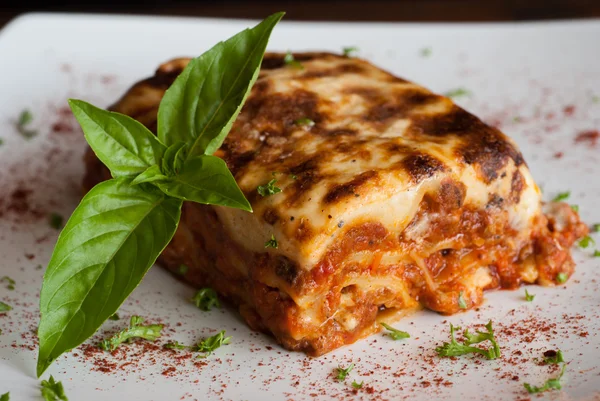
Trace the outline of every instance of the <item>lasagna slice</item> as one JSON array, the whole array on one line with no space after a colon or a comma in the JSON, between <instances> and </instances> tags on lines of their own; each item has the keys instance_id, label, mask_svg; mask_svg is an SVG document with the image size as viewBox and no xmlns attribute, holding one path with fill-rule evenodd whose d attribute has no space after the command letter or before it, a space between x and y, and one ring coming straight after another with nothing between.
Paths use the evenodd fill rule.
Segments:
<instances>
[{"instance_id":1,"label":"lasagna slice","mask_svg":"<svg viewBox=\"0 0 600 401\"><path fill-rule=\"evenodd\" d=\"M266 54L257 83L217 156L224 158L255 212L184 202L182 220L175 237L160 258L160 263L175 272L182 265L189 266L184 279L198 287L210 287L235 304L251 328L270 332L285 347L317 356L380 330L379 321L390 321L421 306L447 315L481 305L484 290L531 284L552 285L563 283L575 268L568 248L588 230L566 203L547 204L543 213L540 192L514 142L444 97L382 70L363 60L325 53L295 54L302 68L284 63L284 54ZM134 85L111 109L129 115L155 130L157 109L163 94L189 60L177 59L160 66L155 75ZM87 154L86 189L110 175L90 150Z\"/></svg>"}]
</instances>

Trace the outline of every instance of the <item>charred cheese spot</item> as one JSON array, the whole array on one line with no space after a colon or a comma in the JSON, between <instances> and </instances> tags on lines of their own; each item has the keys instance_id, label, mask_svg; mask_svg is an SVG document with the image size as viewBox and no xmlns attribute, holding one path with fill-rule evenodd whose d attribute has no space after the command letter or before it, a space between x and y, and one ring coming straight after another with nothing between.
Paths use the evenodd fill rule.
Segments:
<instances>
[{"instance_id":1,"label":"charred cheese spot","mask_svg":"<svg viewBox=\"0 0 600 401\"><path fill-rule=\"evenodd\" d=\"M284 280L288 284L292 286L294 285L300 274L300 273L295 263L288 258L281 255L277 255L275 265L275 271L276 275Z\"/></svg>"},{"instance_id":2,"label":"charred cheese spot","mask_svg":"<svg viewBox=\"0 0 600 401\"><path fill-rule=\"evenodd\" d=\"M345 183L332 186L322 200L326 204L339 202L344 199L350 197L355 197L359 196L360 188L369 182L377 181L378 173L375 171L368 171L359 175L350 181Z\"/></svg>"},{"instance_id":3,"label":"charred cheese spot","mask_svg":"<svg viewBox=\"0 0 600 401\"><path fill-rule=\"evenodd\" d=\"M336 66L332 68L314 68L310 70L305 72L297 78L302 79L312 79L317 78L336 77L340 75L347 74L361 74L366 71L362 65L351 62L349 63L343 63Z\"/></svg>"},{"instance_id":4,"label":"charred cheese spot","mask_svg":"<svg viewBox=\"0 0 600 401\"><path fill-rule=\"evenodd\" d=\"M521 194L527 185L523 176L517 168L513 174L511 181L511 187L510 200L515 204L520 202Z\"/></svg>"},{"instance_id":5,"label":"charred cheese spot","mask_svg":"<svg viewBox=\"0 0 600 401\"><path fill-rule=\"evenodd\" d=\"M390 120L396 120L399 118L405 117L414 112L418 107L433 103L439 100L440 96L420 90L412 89L410 90L403 90L398 92L393 95L393 101L390 101L389 96L381 95L379 97L385 99L383 102L372 105L364 117L364 121L379 123L386 123Z\"/></svg>"},{"instance_id":6,"label":"charred cheese spot","mask_svg":"<svg viewBox=\"0 0 600 401\"><path fill-rule=\"evenodd\" d=\"M295 123L298 119L307 118L317 123L321 122L323 118L318 111L319 96L316 93L301 89L298 89L290 93L269 93L268 96L258 93L252 95L246 103L240 116L240 122L249 121L256 130L267 135L285 135L290 128L297 128Z\"/></svg>"},{"instance_id":7,"label":"charred cheese spot","mask_svg":"<svg viewBox=\"0 0 600 401\"><path fill-rule=\"evenodd\" d=\"M488 197L488 203L486 204L486 208L500 208L503 206L504 202L504 198L503 198L496 193L490 193Z\"/></svg>"},{"instance_id":8,"label":"charred cheese spot","mask_svg":"<svg viewBox=\"0 0 600 401\"><path fill-rule=\"evenodd\" d=\"M437 204L442 205L442 208L447 211L456 210L462 207L466 196L467 188L465 184L461 182L450 179L444 179L441 183L438 195L437 196Z\"/></svg>"},{"instance_id":9,"label":"charred cheese spot","mask_svg":"<svg viewBox=\"0 0 600 401\"><path fill-rule=\"evenodd\" d=\"M446 171L446 166L441 161L430 155L422 153L414 153L409 155L400 162L401 167L409 174L413 182L418 183L425 179L430 177L439 172Z\"/></svg>"},{"instance_id":10,"label":"charred cheese spot","mask_svg":"<svg viewBox=\"0 0 600 401\"><path fill-rule=\"evenodd\" d=\"M276 224L279 220L279 216L277 210L273 208L266 208L263 213L263 220L269 224L272 225Z\"/></svg>"}]
</instances>

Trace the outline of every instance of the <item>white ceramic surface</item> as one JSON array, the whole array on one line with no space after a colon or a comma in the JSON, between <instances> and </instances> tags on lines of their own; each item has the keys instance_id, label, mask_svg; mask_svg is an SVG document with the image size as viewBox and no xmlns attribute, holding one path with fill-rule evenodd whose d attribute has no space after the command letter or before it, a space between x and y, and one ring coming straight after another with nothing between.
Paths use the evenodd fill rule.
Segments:
<instances>
[{"instance_id":1,"label":"white ceramic surface","mask_svg":"<svg viewBox=\"0 0 600 401\"><path fill-rule=\"evenodd\" d=\"M562 349L568 364L563 391L544 394L547 399L600 399L600 293L598 289L600 258L591 258L592 249L573 250L578 270L565 287L528 289L537 296L532 304L524 301L524 289L488 293L486 303L479 310L447 317L423 311L394 325L411 333L412 339L395 342L379 334L314 360L282 349L268 336L251 332L232 309L202 312L188 302L194 291L157 267L153 268L119 313L124 319L104 324L97 338L126 324L126 319L134 313L168 325L165 338L190 343L224 328L234 341L204 360L177 360L174 354L143 352L140 344L123 347L125 355L96 354L85 359L80 348L59 358L47 372L62 381L71 400L206 400L400 399L431 400L529 399L522 382L540 384L557 374L550 368L535 363L545 349ZM35 370L38 296L43 270L36 267L47 262L57 235L44 218L50 211L68 215L78 202L84 144L65 108L67 97L78 97L106 107L133 82L151 74L159 63L175 56L196 55L252 23L246 21L46 14L29 14L10 23L0 34L0 194L0 272L17 280L14 292L0 284L0 299L15 308L0 318L0 393L11 391L11 400L40 400ZM281 22L272 35L270 50L339 50L345 46L359 46L361 56L399 75L442 93L462 86L472 93L456 101L488 122L496 124L516 140L547 198L569 189L586 223L600 223L600 155L590 140L575 141L578 133L600 129L600 20L513 24L350 24ZM448 338L448 322L471 328L490 320L494 322L504 356L492 362L478 358L438 359L433 349ZM16 131L14 121L25 108L32 110L37 137L26 141ZM333 379L332 369L354 363L355 367L344 384ZM31 190L24 201L13 190L24 187ZM362 390L352 393L351 381L365 382ZM18 217L6 210L27 207ZM118 366L113 373L100 371L111 364ZM429 56L423 54L424 47L432 50Z\"/></svg>"}]
</instances>

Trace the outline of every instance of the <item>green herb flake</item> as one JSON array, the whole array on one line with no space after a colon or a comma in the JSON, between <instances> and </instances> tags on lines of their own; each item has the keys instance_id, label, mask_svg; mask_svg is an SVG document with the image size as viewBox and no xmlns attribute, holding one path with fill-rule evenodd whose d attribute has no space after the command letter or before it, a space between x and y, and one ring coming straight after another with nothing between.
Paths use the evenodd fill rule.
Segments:
<instances>
[{"instance_id":1,"label":"green herb flake","mask_svg":"<svg viewBox=\"0 0 600 401\"><path fill-rule=\"evenodd\" d=\"M189 272L189 267L187 265L183 264L181 264L178 269L178 274L183 275L187 274L188 270Z\"/></svg>"},{"instance_id":2,"label":"green herb flake","mask_svg":"<svg viewBox=\"0 0 600 401\"><path fill-rule=\"evenodd\" d=\"M304 67L299 61L295 60L294 56L289 50L284 57L284 63L289 66L293 68L302 70Z\"/></svg>"},{"instance_id":3,"label":"green herb flake","mask_svg":"<svg viewBox=\"0 0 600 401\"><path fill-rule=\"evenodd\" d=\"M592 225L592 232L600 232L600 223L596 223Z\"/></svg>"},{"instance_id":4,"label":"green herb flake","mask_svg":"<svg viewBox=\"0 0 600 401\"><path fill-rule=\"evenodd\" d=\"M21 136L22 136L26 139L30 139L37 135L37 131L28 129L27 127L33 120L33 116L29 110L23 110L19 116L16 125L17 130Z\"/></svg>"},{"instance_id":5,"label":"green herb flake","mask_svg":"<svg viewBox=\"0 0 600 401\"><path fill-rule=\"evenodd\" d=\"M298 178L296 174L291 174L290 176L292 180L296 180Z\"/></svg>"},{"instance_id":6,"label":"green herb flake","mask_svg":"<svg viewBox=\"0 0 600 401\"><path fill-rule=\"evenodd\" d=\"M485 326L487 330L487 332L478 331L474 334L469 333L468 329L463 332L463 334L466 339L465 343L459 343L455 338L455 331L460 330L460 327L455 327L450 323L450 331L451 343L445 343L435 349L440 357L448 357L459 356L472 353L478 353L490 360L500 357L500 348L494 336L491 319ZM470 346L488 340L492 343L492 347L486 349Z\"/></svg>"},{"instance_id":7,"label":"green herb flake","mask_svg":"<svg viewBox=\"0 0 600 401\"><path fill-rule=\"evenodd\" d=\"M552 379L548 379L544 385L540 387L532 386L528 383L524 383L525 388L529 394L535 394L547 391L553 389L560 390L562 387L560 381L564 374L566 368L566 364L563 364L561 371L558 377Z\"/></svg>"},{"instance_id":8,"label":"green herb flake","mask_svg":"<svg viewBox=\"0 0 600 401\"><path fill-rule=\"evenodd\" d=\"M0 397L0 401L10 401L10 393L8 392L3 394Z\"/></svg>"},{"instance_id":9,"label":"green herb flake","mask_svg":"<svg viewBox=\"0 0 600 401\"><path fill-rule=\"evenodd\" d=\"M430 57L432 54L432 48L430 47L425 47L421 49L420 52L419 51L421 57L426 58Z\"/></svg>"},{"instance_id":10,"label":"green herb flake","mask_svg":"<svg viewBox=\"0 0 600 401\"><path fill-rule=\"evenodd\" d=\"M141 338L150 341L154 341L160 337L163 326L162 324L146 325L142 325L144 319L139 316L131 316L129 327L121 331L110 338L102 341L98 346L102 349L106 351L112 352L124 342L129 342L135 338Z\"/></svg>"},{"instance_id":11,"label":"green herb flake","mask_svg":"<svg viewBox=\"0 0 600 401\"><path fill-rule=\"evenodd\" d=\"M166 349L174 349L181 350L188 349L189 347L178 342L179 341L175 341L173 342L165 343L163 347Z\"/></svg>"},{"instance_id":12,"label":"green herb flake","mask_svg":"<svg viewBox=\"0 0 600 401\"><path fill-rule=\"evenodd\" d=\"M265 242L265 248L271 248L278 249L278 243L276 239L272 233L270 240L269 238L269 240Z\"/></svg>"},{"instance_id":13,"label":"green herb flake","mask_svg":"<svg viewBox=\"0 0 600 401\"><path fill-rule=\"evenodd\" d=\"M530 294L526 288L525 291L525 300L528 302L532 302L534 300L535 296L534 294Z\"/></svg>"},{"instance_id":14,"label":"green herb flake","mask_svg":"<svg viewBox=\"0 0 600 401\"><path fill-rule=\"evenodd\" d=\"M12 310L12 307L9 305L5 303L0 301L0 313L6 312Z\"/></svg>"},{"instance_id":15,"label":"green herb flake","mask_svg":"<svg viewBox=\"0 0 600 401\"><path fill-rule=\"evenodd\" d=\"M562 352L559 350L557 351L546 351L544 354L544 363L547 364L556 364L563 363L564 361Z\"/></svg>"},{"instance_id":16,"label":"green herb flake","mask_svg":"<svg viewBox=\"0 0 600 401\"><path fill-rule=\"evenodd\" d=\"M359 50L358 47L354 46L349 46L351 47L344 47L343 50L343 55L346 57L354 57Z\"/></svg>"},{"instance_id":17,"label":"green herb flake","mask_svg":"<svg viewBox=\"0 0 600 401\"><path fill-rule=\"evenodd\" d=\"M114 321L120 320L119 314L115 313L108 318L108 319Z\"/></svg>"},{"instance_id":18,"label":"green herb flake","mask_svg":"<svg viewBox=\"0 0 600 401\"><path fill-rule=\"evenodd\" d=\"M592 103L600 103L600 96L594 95L593 95L591 99L592 101Z\"/></svg>"},{"instance_id":19,"label":"green herb flake","mask_svg":"<svg viewBox=\"0 0 600 401\"><path fill-rule=\"evenodd\" d=\"M579 212L579 206L577 205L570 205L571 209L576 212Z\"/></svg>"},{"instance_id":20,"label":"green herb flake","mask_svg":"<svg viewBox=\"0 0 600 401\"><path fill-rule=\"evenodd\" d=\"M198 290L192 299L192 302L200 309L204 311L210 311L213 307L220 308L220 303L216 291L210 288L203 288Z\"/></svg>"},{"instance_id":21,"label":"green herb flake","mask_svg":"<svg viewBox=\"0 0 600 401\"><path fill-rule=\"evenodd\" d=\"M16 281L13 279L7 276L5 276L1 278L0 281L8 283L6 288L10 290L14 290L15 289Z\"/></svg>"},{"instance_id":22,"label":"green herb flake","mask_svg":"<svg viewBox=\"0 0 600 401\"><path fill-rule=\"evenodd\" d=\"M592 255L594 257L600 257L600 250L596 249Z\"/></svg>"},{"instance_id":23,"label":"green herb flake","mask_svg":"<svg viewBox=\"0 0 600 401\"><path fill-rule=\"evenodd\" d=\"M4 141L1 137L0 139L0 145L1 147L4 143ZM0 401L3 401L1 399L0 397Z\"/></svg>"},{"instance_id":24,"label":"green herb flake","mask_svg":"<svg viewBox=\"0 0 600 401\"><path fill-rule=\"evenodd\" d=\"M276 194L282 191L280 187L274 186L277 181L276 179L272 179L265 185L261 185L257 187L257 192L263 197L264 197Z\"/></svg>"},{"instance_id":25,"label":"green herb flake","mask_svg":"<svg viewBox=\"0 0 600 401\"><path fill-rule=\"evenodd\" d=\"M403 339L410 338L410 337L409 333L396 329L389 325L383 322L379 323L387 330L389 331L388 335L394 340L398 340Z\"/></svg>"},{"instance_id":26,"label":"green herb flake","mask_svg":"<svg viewBox=\"0 0 600 401\"><path fill-rule=\"evenodd\" d=\"M296 120L293 122L297 125L309 127L309 128L315 125L315 122L312 120L308 118L301 118Z\"/></svg>"},{"instance_id":27,"label":"green herb flake","mask_svg":"<svg viewBox=\"0 0 600 401\"><path fill-rule=\"evenodd\" d=\"M591 245L595 245L596 243L594 239L588 235L587 235L581 239L578 243L578 246L584 249L588 248Z\"/></svg>"},{"instance_id":28,"label":"green herb flake","mask_svg":"<svg viewBox=\"0 0 600 401\"><path fill-rule=\"evenodd\" d=\"M197 344L192 348L193 351L205 353L206 354L200 357L207 357L212 354L212 352L222 346L230 343L232 336L225 337L226 330L223 330L215 335L207 338L203 340Z\"/></svg>"},{"instance_id":29,"label":"green herb flake","mask_svg":"<svg viewBox=\"0 0 600 401\"><path fill-rule=\"evenodd\" d=\"M65 394L63 386L61 382L56 382L52 375L51 375L48 380L41 380L41 394L45 401L69 401Z\"/></svg>"},{"instance_id":30,"label":"green herb flake","mask_svg":"<svg viewBox=\"0 0 600 401\"><path fill-rule=\"evenodd\" d=\"M64 217L56 213L52 213L49 217L49 224L53 229L60 230L63 226Z\"/></svg>"},{"instance_id":31,"label":"green herb flake","mask_svg":"<svg viewBox=\"0 0 600 401\"><path fill-rule=\"evenodd\" d=\"M340 366L336 367L337 373L336 379L340 381L344 381L349 373L351 372L354 367L354 365L352 362L347 368L343 368Z\"/></svg>"},{"instance_id":32,"label":"green herb flake","mask_svg":"<svg viewBox=\"0 0 600 401\"><path fill-rule=\"evenodd\" d=\"M458 305L460 309L467 309L467 304L465 300L463 295L464 295L463 291L461 291L459 292L458 301Z\"/></svg>"},{"instance_id":33,"label":"green herb flake","mask_svg":"<svg viewBox=\"0 0 600 401\"><path fill-rule=\"evenodd\" d=\"M444 93L444 96L451 98L457 98L462 97L471 96L472 93L468 90L464 88L456 88L458 89L451 90Z\"/></svg>"},{"instance_id":34,"label":"green herb flake","mask_svg":"<svg viewBox=\"0 0 600 401\"><path fill-rule=\"evenodd\" d=\"M567 199L570 197L571 193L570 191L564 191L566 192L561 192L556 195L555 198L552 199L552 202L559 202Z\"/></svg>"},{"instance_id":35,"label":"green herb flake","mask_svg":"<svg viewBox=\"0 0 600 401\"><path fill-rule=\"evenodd\" d=\"M556 281L560 284L561 284L565 283L568 279L568 275L566 273L562 272L560 273L558 273L556 277Z\"/></svg>"},{"instance_id":36,"label":"green herb flake","mask_svg":"<svg viewBox=\"0 0 600 401\"><path fill-rule=\"evenodd\" d=\"M364 381L362 381L359 383L355 381L352 382L352 387L357 390L362 388L364 383Z\"/></svg>"}]
</instances>

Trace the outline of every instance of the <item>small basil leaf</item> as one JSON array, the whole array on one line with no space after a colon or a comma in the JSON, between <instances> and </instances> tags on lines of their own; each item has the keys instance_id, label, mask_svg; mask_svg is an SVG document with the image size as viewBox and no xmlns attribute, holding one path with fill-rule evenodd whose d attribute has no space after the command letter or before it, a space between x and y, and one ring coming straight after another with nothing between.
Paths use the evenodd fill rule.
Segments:
<instances>
[{"instance_id":1,"label":"small basil leaf","mask_svg":"<svg viewBox=\"0 0 600 401\"><path fill-rule=\"evenodd\" d=\"M84 101L69 98L69 104L73 113L83 130L86 140L97 156L110 170L114 177L134 176L142 172L152 165L159 163L165 150L165 146L161 144L158 140L144 125L128 116L121 114L100 109Z\"/></svg>"},{"instance_id":2,"label":"small basil leaf","mask_svg":"<svg viewBox=\"0 0 600 401\"><path fill-rule=\"evenodd\" d=\"M100 183L85 196L70 218L60 235L45 274L40 297L40 308L41 318L38 330L39 348L37 375L41 375L54 360L64 352L77 346L91 336L105 320L114 314L122 303L136 287L175 233L181 213L181 201L167 197L150 185L151 191L144 190L144 185L130 186L130 180L121 178Z\"/></svg>"},{"instance_id":3,"label":"small basil leaf","mask_svg":"<svg viewBox=\"0 0 600 401\"><path fill-rule=\"evenodd\" d=\"M164 175L163 175L161 170L158 165L153 165L137 176L131 183L131 185L137 185L141 183L151 182L158 181L164 181L170 178Z\"/></svg>"},{"instance_id":4,"label":"small basil leaf","mask_svg":"<svg viewBox=\"0 0 600 401\"><path fill-rule=\"evenodd\" d=\"M251 206L238 186L234 178L223 160L215 156L203 155L188 160L178 175L173 177L170 181L153 183L167 195L181 199L200 203L227 206L242 209L248 211L252 211Z\"/></svg>"},{"instance_id":5,"label":"small basil leaf","mask_svg":"<svg viewBox=\"0 0 600 401\"><path fill-rule=\"evenodd\" d=\"M181 169L183 162L184 155L187 148L187 144L183 142L176 142L168 147L164 154L162 161L162 170L165 174L170 175L174 175Z\"/></svg>"},{"instance_id":6,"label":"small basil leaf","mask_svg":"<svg viewBox=\"0 0 600 401\"><path fill-rule=\"evenodd\" d=\"M204 154L210 155L219 148L229 131L258 75L260 65L272 30L285 13L275 13L253 28L244 30L224 42L220 42L209 50L189 63L164 95L158 110L158 137L167 146L180 141L191 144L187 158Z\"/></svg>"}]
</instances>

